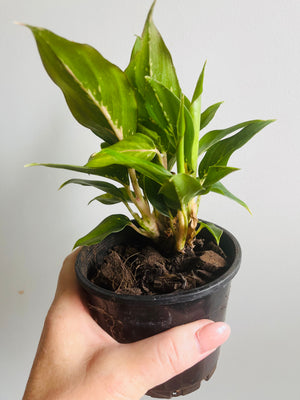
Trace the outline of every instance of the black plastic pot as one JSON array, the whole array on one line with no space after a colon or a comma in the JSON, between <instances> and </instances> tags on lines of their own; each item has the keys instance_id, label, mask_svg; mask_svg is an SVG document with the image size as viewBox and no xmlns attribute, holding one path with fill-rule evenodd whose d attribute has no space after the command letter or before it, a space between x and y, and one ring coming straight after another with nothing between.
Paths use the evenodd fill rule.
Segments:
<instances>
[{"instance_id":1,"label":"black plastic pot","mask_svg":"<svg viewBox=\"0 0 300 400\"><path fill-rule=\"evenodd\" d=\"M239 244L233 235L225 229L219 244L226 254L229 267L224 274L212 282L196 289L171 294L146 296L120 295L108 290L101 288L90 282L89 277L95 265L101 265L103 258L109 249L116 244L129 243L138 235L133 229L129 228L119 233L110 235L99 244L88 247L84 247L78 255L75 267L78 280L86 293L90 311L92 316L102 328L120 343L129 343L149 337L173 327L204 318L216 321L224 321L231 281L239 269L241 258L241 250ZM210 379L216 367L219 353L219 348L204 360L169 381L150 390L147 395L158 398L168 398L187 394L199 388L201 381ZM211 236L206 230L205 235Z\"/></svg>"}]
</instances>

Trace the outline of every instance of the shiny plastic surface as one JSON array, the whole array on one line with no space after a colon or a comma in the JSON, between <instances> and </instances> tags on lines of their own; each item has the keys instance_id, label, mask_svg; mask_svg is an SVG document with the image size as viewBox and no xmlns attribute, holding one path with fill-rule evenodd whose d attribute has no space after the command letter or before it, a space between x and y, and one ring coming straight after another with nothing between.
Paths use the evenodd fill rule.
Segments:
<instances>
[{"instance_id":1,"label":"shiny plastic surface","mask_svg":"<svg viewBox=\"0 0 300 400\"><path fill-rule=\"evenodd\" d=\"M220 245L226 254L229 267L223 275L214 281L200 288L165 295L145 296L119 295L95 285L89 281L88 277L95 264L101 264L107 249L118 243L128 243L137 235L135 231L129 228L117 234L112 234L99 244L83 248L78 256L75 267L78 280L86 293L90 311L92 316L102 328L120 343L130 343L154 335L170 328L200 319L211 319L215 321L224 321L230 288L230 282L238 270L241 259L241 252L239 244L232 234L224 230L221 240ZM199 388L202 379L209 380L216 367L219 354L219 348L207 358L186 371L165 383L151 390L146 394L158 398L168 398L187 394Z\"/></svg>"}]
</instances>

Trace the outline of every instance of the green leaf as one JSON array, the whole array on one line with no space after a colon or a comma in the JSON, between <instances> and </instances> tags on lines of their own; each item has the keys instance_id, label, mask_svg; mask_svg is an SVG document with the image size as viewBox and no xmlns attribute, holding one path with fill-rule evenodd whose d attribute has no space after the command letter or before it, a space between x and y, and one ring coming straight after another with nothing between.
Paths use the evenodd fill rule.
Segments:
<instances>
[{"instance_id":1,"label":"green leaf","mask_svg":"<svg viewBox=\"0 0 300 400\"><path fill-rule=\"evenodd\" d=\"M165 136L166 136L164 132L160 132L160 134L156 131L145 126L141 124L138 124L138 130L145 135L150 138L151 138L159 152L162 153L166 151L169 147L169 142L166 141Z\"/></svg>"},{"instance_id":2,"label":"green leaf","mask_svg":"<svg viewBox=\"0 0 300 400\"><path fill-rule=\"evenodd\" d=\"M122 200L118 197L116 197L108 193L101 195L96 197L91 200L90 200L88 204L90 204L94 201L98 201L99 202L106 205L113 205L122 202Z\"/></svg>"},{"instance_id":3,"label":"green leaf","mask_svg":"<svg viewBox=\"0 0 300 400\"><path fill-rule=\"evenodd\" d=\"M220 194L236 202L242 206L251 214L251 212L246 203L241 200L230 192L221 182L217 182L210 187L210 191Z\"/></svg>"},{"instance_id":4,"label":"green leaf","mask_svg":"<svg viewBox=\"0 0 300 400\"><path fill-rule=\"evenodd\" d=\"M198 229L197 233L198 233L204 228L205 228L212 234L215 239L217 244L219 245L220 240L223 233L222 229L221 229L213 224L211 223L205 223L201 221L200 223L200 227Z\"/></svg>"},{"instance_id":5,"label":"green leaf","mask_svg":"<svg viewBox=\"0 0 300 400\"><path fill-rule=\"evenodd\" d=\"M186 126L185 119L185 111L184 96L181 97L181 98L179 110L177 117L177 138L179 142L185 135Z\"/></svg>"},{"instance_id":6,"label":"green leaf","mask_svg":"<svg viewBox=\"0 0 300 400\"><path fill-rule=\"evenodd\" d=\"M264 121L260 120L252 123L245 127L241 131L234 135L230 137L220 141L216 143L208 149L206 153L199 166L199 177L204 176L210 166L217 165L221 165L226 166L229 159L233 152L240 148L249 141L252 137L269 124L275 120L270 120Z\"/></svg>"},{"instance_id":7,"label":"green leaf","mask_svg":"<svg viewBox=\"0 0 300 400\"><path fill-rule=\"evenodd\" d=\"M152 160L157 153L156 147L151 138L143 134L137 133L136 134L118 142L110 146L103 149L99 152L92 155L89 160L88 166L92 166L96 163L97 167L104 167L109 165L114 164L114 160L111 154L117 153L126 155L130 157L142 159L147 160Z\"/></svg>"},{"instance_id":8,"label":"green leaf","mask_svg":"<svg viewBox=\"0 0 300 400\"><path fill-rule=\"evenodd\" d=\"M201 97L203 90L203 86L204 74L206 65L206 61L201 72L194 92L190 108L190 112L192 117L193 122L193 126L192 137L190 137L189 142L190 166L191 172L195 173L197 168L198 152L198 146L201 118Z\"/></svg>"},{"instance_id":9,"label":"green leaf","mask_svg":"<svg viewBox=\"0 0 300 400\"><path fill-rule=\"evenodd\" d=\"M101 142L100 147L102 149L106 148L112 145L107 142Z\"/></svg>"},{"instance_id":10,"label":"green leaf","mask_svg":"<svg viewBox=\"0 0 300 400\"><path fill-rule=\"evenodd\" d=\"M112 184L104 181L85 180L83 179L71 179L61 184L60 189L69 184L77 184L85 186L89 186L94 187L107 193L117 198L119 198L119 201L123 201L126 202L130 200L128 195L127 195L126 191L122 190L124 188L118 188Z\"/></svg>"},{"instance_id":11,"label":"green leaf","mask_svg":"<svg viewBox=\"0 0 300 400\"><path fill-rule=\"evenodd\" d=\"M147 80L151 86L155 94L162 111L168 124L167 129L169 133L167 133L169 141L172 143L172 149L175 141L175 149L178 145L181 134L178 135L177 128L178 116L180 112L180 107L181 103L180 99L176 96L167 88L162 84L154 79L147 77ZM184 106L184 121L185 125L184 142L184 157L187 169L191 171L193 167L192 162L192 148L195 135L194 134L194 126L191 114L190 113L186 106ZM159 122L155 115L152 115L157 123ZM171 158L173 154L168 153L169 158Z\"/></svg>"},{"instance_id":12,"label":"green leaf","mask_svg":"<svg viewBox=\"0 0 300 400\"><path fill-rule=\"evenodd\" d=\"M158 192L161 190L161 185L154 181L146 177L145 176L143 187L145 193L150 202L155 209L165 216L169 218L170 216L170 211L165 202L164 196Z\"/></svg>"},{"instance_id":13,"label":"green leaf","mask_svg":"<svg viewBox=\"0 0 300 400\"><path fill-rule=\"evenodd\" d=\"M179 173L180 174L173 175L162 187L159 192L164 195L167 206L173 209L182 209L183 206L187 205L190 200L194 197L202 193L203 188L198 179L194 178L187 174Z\"/></svg>"},{"instance_id":14,"label":"green leaf","mask_svg":"<svg viewBox=\"0 0 300 400\"><path fill-rule=\"evenodd\" d=\"M139 92L138 93L137 86L135 76L135 71L136 65L135 67L136 62L135 58L138 53L141 49L142 44L142 40L141 37L137 36L132 51L130 61L128 66L125 70L125 73L127 77L133 88L135 88L135 95L137 102L138 120L146 120L148 119L148 115L143 98Z\"/></svg>"},{"instance_id":15,"label":"green leaf","mask_svg":"<svg viewBox=\"0 0 300 400\"><path fill-rule=\"evenodd\" d=\"M174 135L170 139L174 144L176 141L175 137L176 133L176 125L180 100L166 87L160 82L146 75L145 79L149 83L155 94L157 100L151 108L150 112L152 117L157 124L167 131L165 132ZM163 115L164 119L167 123L163 125L160 121L160 116Z\"/></svg>"},{"instance_id":16,"label":"green leaf","mask_svg":"<svg viewBox=\"0 0 300 400\"><path fill-rule=\"evenodd\" d=\"M124 166L118 165L110 165L105 167L97 168L88 168L84 166L77 166L65 164L43 163L30 163L32 164L25 165L25 167L36 166L42 166L52 168L68 170L89 174L105 177L116 181L125 185L129 185L128 170Z\"/></svg>"},{"instance_id":17,"label":"green leaf","mask_svg":"<svg viewBox=\"0 0 300 400\"><path fill-rule=\"evenodd\" d=\"M201 119L200 128L201 130L207 126L214 117L221 104L223 104L223 102L219 102L219 103L214 104L206 109L201 115Z\"/></svg>"},{"instance_id":18,"label":"green leaf","mask_svg":"<svg viewBox=\"0 0 300 400\"><path fill-rule=\"evenodd\" d=\"M149 119L148 113L151 119L155 117L157 125L162 129L166 130L168 125L152 89L146 81L144 77L149 76L157 80L179 97L181 92L171 56L159 32L153 22L152 17L155 1L149 12L144 28L143 33L141 38L136 40L129 65L125 71L130 80L131 84L135 87L138 92L136 96L138 101L139 115L139 119L143 121Z\"/></svg>"},{"instance_id":19,"label":"green leaf","mask_svg":"<svg viewBox=\"0 0 300 400\"><path fill-rule=\"evenodd\" d=\"M138 53L141 49L142 45L142 41L141 37L137 36L131 53L130 61L126 69L125 68L125 73L129 81L132 85L134 87L136 87L135 74L135 58Z\"/></svg>"},{"instance_id":20,"label":"green leaf","mask_svg":"<svg viewBox=\"0 0 300 400\"><path fill-rule=\"evenodd\" d=\"M218 142L225 137L234 132L254 123L260 121L258 120L252 120L241 123L240 123L228 128L219 130L215 130L207 132L199 141L198 148L198 153L199 155L206 151L216 143Z\"/></svg>"},{"instance_id":21,"label":"green leaf","mask_svg":"<svg viewBox=\"0 0 300 400\"><path fill-rule=\"evenodd\" d=\"M207 62L205 61L204 65L201 72L196 85L192 99L192 105L200 102L201 103L200 99L203 92L203 87L204 75L206 64Z\"/></svg>"},{"instance_id":22,"label":"green leaf","mask_svg":"<svg viewBox=\"0 0 300 400\"><path fill-rule=\"evenodd\" d=\"M98 136L111 144L123 138L135 133L137 120L137 106L134 91L130 85L125 74L116 66L107 60L91 46L70 41L42 28L28 26L34 35L43 64L51 79L61 88L72 113L79 123L89 128Z\"/></svg>"},{"instance_id":23,"label":"green leaf","mask_svg":"<svg viewBox=\"0 0 300 400\"><path fill-rule=\"evenodd\" d=\"M142 96L144 97L146 83L144 77L149 76L160 82L178 97L180 97L181 92L171 55L164 42L159 32L153 22L152 16L155 3L154 1L148 14L141 39L141 42L138 46L139 51L137 51L134 58L135 62L135 81L138 89Z\"/></svg>"},{"instance_id":24,"label":"green leaf","mask_svg":"<svg viewBox=\"0 0 300 400\"><path fill-rule=\"evenodd\" d=\"M180 112L181 100L166 87L162 84L154 79L147 77L147 80L151 86L156 96L159 105L167 123L165 130L167 134L167 140L172 144L172 149L177 147L181 134L178 135L177 128L178 116ZM194 127L192 117L187 107L184 105L184 114L185 132L184 137L185 159L188 169L191 169L191 148L194 135ZM154 119L158 124L159 122L158 118L153 114ZM171 158L172 155L169 150L168 154Z\"/></svg>"},{"instance_id":25,"label":"green leaf","mask_svg":"<svg viewBox=\"0 0 300 400\"><path fill-rule=\"evenodd\" d=\"M184 139L186 128L184 110L184 96L182 96L181 99L180 107L177 120L177 137L178 141L177 150L177 169L178 173L184 173L185 171L185 164L184 143Z\"/></svg>"},{"instance_id":26,"label":"green leaf","mask_svg":"<svg viewBox=\"0 0 300 400\"><path fill-rule=\"evenodd\" d=\"M116 214L108 217L103 220L98 226L85 236L81 238L75 243L74 248L81 246L87 246L95 244L100 242L111 233L119 232L132 222L124 215L120 214Z\"/></svg>"},{"instance_id":27,"label":"green leaf","mask_svg":"<svg viewBox=\"0 0 300 400\"><path fill-rule=\"evenodd\" d=\"M171 172L159 165L144 159L136 157L133 157L125 153L117 152L110 149L112 148L104 149L108 152L109 160L112 164L116 164L123 165L129 168L133 168L142 174L159 183L162 184L168 179L172 176ZM89 160L85 167L89 169L97 170L98 165L102 165L102 160L98 158L94 158Z\"/></svg>"},{"instance_id":28,"label":"green leaf","mask_svg":"<svg viewBox=\"0 0 300 400\"><path fill-rule=\"evenodd\" d=\"M209 167L206 175L203 179L204 179L203 186L206 188L208 188L213 184L224 178L224 177L233 172L239 170L238 168L229 167L225 166L221 166L217 165L218 166L211 166Z\"/></svg>"}]
</instances>

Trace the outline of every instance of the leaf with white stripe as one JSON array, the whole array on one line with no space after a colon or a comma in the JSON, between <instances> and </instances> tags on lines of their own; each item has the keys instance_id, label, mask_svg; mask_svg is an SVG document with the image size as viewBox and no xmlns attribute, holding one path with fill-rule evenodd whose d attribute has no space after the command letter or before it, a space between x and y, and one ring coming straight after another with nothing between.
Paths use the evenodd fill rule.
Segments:
<instances>
[{"instance_id":1,"label":"leaf with white stripe","mask_svg":"<svg viewBox=\"0 0 300 400\"><path fill-rule=\"evenodd\" d=\"M130 85L124 72L115 65L106 60L100 53L91 46L70 41L42 28L29 26L35 38L42 61L46 70L50 77L62 90L70 110L79 123L90 129L98 136L111 144L135 133L137 121L137 108L134 90Z\"/></svg>"},{"instance_id":2,"label":"leaf with white stripe","mask_svg":"<svg viewBox=\"0 0 300 400\"><path fill-rule=\"evenodd\" d=\"M147 160L152 160L155 156L157 154L157 150L155 145L151 138L143 134L138 133L103 149L99 152L94 154L90 157L88 165L91 166L97 165L97 167L102 167L114 164L114 160L111 156L111 152L122 154L129 157Z\"/></svg>"}]
</instances>

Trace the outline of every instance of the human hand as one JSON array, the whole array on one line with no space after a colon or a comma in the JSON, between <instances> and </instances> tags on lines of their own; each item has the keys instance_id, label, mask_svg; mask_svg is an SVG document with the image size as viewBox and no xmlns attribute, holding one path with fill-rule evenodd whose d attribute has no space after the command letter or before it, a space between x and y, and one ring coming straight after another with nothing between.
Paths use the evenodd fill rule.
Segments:
<instances>
[{"instance_id":1,"label":"human hand","mask_svg":"<svg viewBox=\"0 0 300 400\"><path fill-rule=\"evenodd\" d=\"M219 346L226 341L230 334L230 328L223 322L215 323L209 320L201 320L177 327L162 333L135 343L127 344L119 344L102 329L97 324L91 317L80 293L74 270L74 265L79 249L66 257L59 277L56 294L45 321L44 327L36 355L24 395L23 400L138 400L151 388L164 382L200 361L211 353Z\"/></svg>"}]
</instances>

